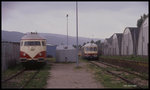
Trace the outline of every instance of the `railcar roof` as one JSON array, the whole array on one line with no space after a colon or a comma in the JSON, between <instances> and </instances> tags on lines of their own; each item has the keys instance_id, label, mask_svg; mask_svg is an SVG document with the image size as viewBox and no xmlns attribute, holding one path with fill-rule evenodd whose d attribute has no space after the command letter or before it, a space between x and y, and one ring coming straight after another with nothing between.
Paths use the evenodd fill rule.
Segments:
<instances>
[{"instance_id":1,"label":"railcar roof","mask_svg":"<svg viewBox=\"0 0 150 90\"><path fill-rule=\"evenodd\" d=\"M95 47L93 46L97 47L97 45L93 43L88 43L83 46L85 47L92 46Z\"/></svg>"},{"instance_id":2,"label":"railcar roof","mask_svg":"<svg viewBox=\"0 0 150 90\"><path fill-rule=\"evenodd\" d=\"M68 48L67 45L60 45L56 47L56 50L68 50L75 49L72 45L68 45Z\"/></svg>"},{"instance_id":3,"label":"railcar roof","mask_svg":"<svg viewBox=\"0 0 150 90\"><path fill-rule=\"evenodd\" d=\"M21 39L25 39L24 40L26 39L30 40L34 39L39 40L45 40L45 38L36 33L28 33L24 35Z\"/></svg>"}]
</instances>

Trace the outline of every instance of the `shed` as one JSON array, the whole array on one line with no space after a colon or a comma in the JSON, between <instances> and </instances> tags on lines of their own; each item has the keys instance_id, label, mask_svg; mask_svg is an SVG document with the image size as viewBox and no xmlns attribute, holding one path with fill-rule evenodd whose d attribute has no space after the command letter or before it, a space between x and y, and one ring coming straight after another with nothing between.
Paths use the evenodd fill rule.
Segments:
<instances>
[{"instance_id":1,"label":"shed","mask_svg":"<svg viewBox=\"0 0 150 90\"><path fill-rule=\"evenodd\" d=\"M54 57L55 59L56 55L56 46L58 45L54 45L48 44L45 46L47 46L46 50L47 54L47 57Z\"/></svg>"},{"instance_id":2,"label":"shed","mask_svg":"<svg viewBox=\"0 0 150 90\"><path fill-rule=\"evenodd\" d=\"M144 56L142 55L147 56L148 56L149 44L149 37L148 39L149 35L149 20L148 22L149 17L147 17L142 24L142 25L139 32L138 46L137 54L140 55Z\"/></svg>"},{"instance_id":3,"label":"shed","mask_svg":"<svg viewBox=\"0 0 150 90\"><path fill-rule=\"evenodd\" d=\"M121 54L124 55L136 55L137 45L138 36L139 30L137 27L126 27L123 33L122 41L121 48Z\"/></svg>"},{"instance_id":4,"label":"shed","mask_svg":"<svg viewBox=\"0 0 150 90\"><path fill-rule=\"evenodd\" d=\"M113 54L114 55L121 55L121 45L122 37L122 33L114 33L113 35L112 46L113 50L112 48L113 52L112 50Z\"/></svg>"},{"instance_id":5,"label":"shed","mask_svg":"<svg viewBox=\"0 0 150 90\"><path fill-rule=\"evenodd\" d=\"M103 54L106 55L108 55L108 40L107 42L108 38L106 38L103 43L105 43L103 45L103 47L102 51L103 49Z\"/></svg>"},{"instance_id":6,"label":"shed","mask_svg":"<svg viewBox=\"0 0 150 90\"><path fill-rule=\"evenodd\" d=\"M70 46L66 47L68 46L62 45L61 46L57 46L56 51L56 62L76 62L76 49L74 47Z\"/></svg>"},{"instance_id":7,"label":"shed","mask_svg":"<svg viewBox=\"0 0 150 90\"><path fill-rule=\"evenodd\" d=\"M113 37L111 35L111 37L107 39L107 44L108 42L107 46L108 44L108 49L107 53L108 55L112 55L113 53L112 43Z\"/></svg>"},{"instance_id":8,"label":"shed","mask_svg":"<svg viewBox=\"0 0 150 90\"><path fill-rule=\"evenodd\" d=\"M112 42L111 41L112 38L107 38L104 40L104 44L103 49L104 55L111 55Z\"/></svg>"}]
</instances>

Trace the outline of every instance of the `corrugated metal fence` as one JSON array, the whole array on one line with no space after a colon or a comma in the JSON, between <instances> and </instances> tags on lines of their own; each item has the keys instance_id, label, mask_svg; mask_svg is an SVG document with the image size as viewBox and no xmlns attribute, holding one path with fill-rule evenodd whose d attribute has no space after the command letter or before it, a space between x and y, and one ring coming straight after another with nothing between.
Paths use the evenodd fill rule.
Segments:
<instances>
[{"instance_id":1,"label":"corrugated metal fence","mask_svg":"<svg viewBox=\"0 0 150 90\"><path fill-rule=\"evenodd\" d=\"M2 48L1 52L2 54L1 60L2 64L2 71L4 71L9 67L15 66L17 62L18 63L19 62L19 58L20 46L19 42L8 42L4 41L0 44L2 45L1 49Z\"/></svg>"}]
</instances>

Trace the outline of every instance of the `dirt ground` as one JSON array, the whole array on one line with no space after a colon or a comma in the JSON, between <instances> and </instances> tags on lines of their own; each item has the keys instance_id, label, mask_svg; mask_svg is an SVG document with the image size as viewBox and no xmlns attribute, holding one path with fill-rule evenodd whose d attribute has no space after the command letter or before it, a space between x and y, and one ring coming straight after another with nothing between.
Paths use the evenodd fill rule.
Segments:
<instances>
[{"instance_id":1,"label":"dirt ground","mask_svg":"<svg viewBox=\"0 0 150 90\"><path fill-rule=\"evenodd\" d=\"M46 88L105 88L99 83L101 82L97 82L94 78L94 75L89 71L87 70L87 66L86 64L88 63L84 62L79 62L79 64L80 68L76 68L76 63L53 63L50 72L51 73L50 77L47 82Z\"/></svg>"}]
</instances>

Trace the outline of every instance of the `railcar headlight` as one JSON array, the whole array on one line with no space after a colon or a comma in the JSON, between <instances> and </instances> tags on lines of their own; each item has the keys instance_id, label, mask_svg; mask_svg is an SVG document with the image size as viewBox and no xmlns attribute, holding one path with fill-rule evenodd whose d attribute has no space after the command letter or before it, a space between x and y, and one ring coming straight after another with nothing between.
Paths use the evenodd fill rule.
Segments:
<instances>
[{"instance_id":1,"label":"railcar headlight","mask_svg":"<svg viewBox=\"0 0 150 90\"><path fill-rule=\"evenodd\" d=\"M42 54L43 53L39 53L40 57Z\"/></svg>"},{"instance_id":2,"label":"railcar headlight","mask_svg":"<svg viewBox=\"0 0 150 90\"><path fill-rule=\"evenodd\" d=\"M24 56L26 56L25 52L23 55Z\"/></svg>"}]
</instances>

